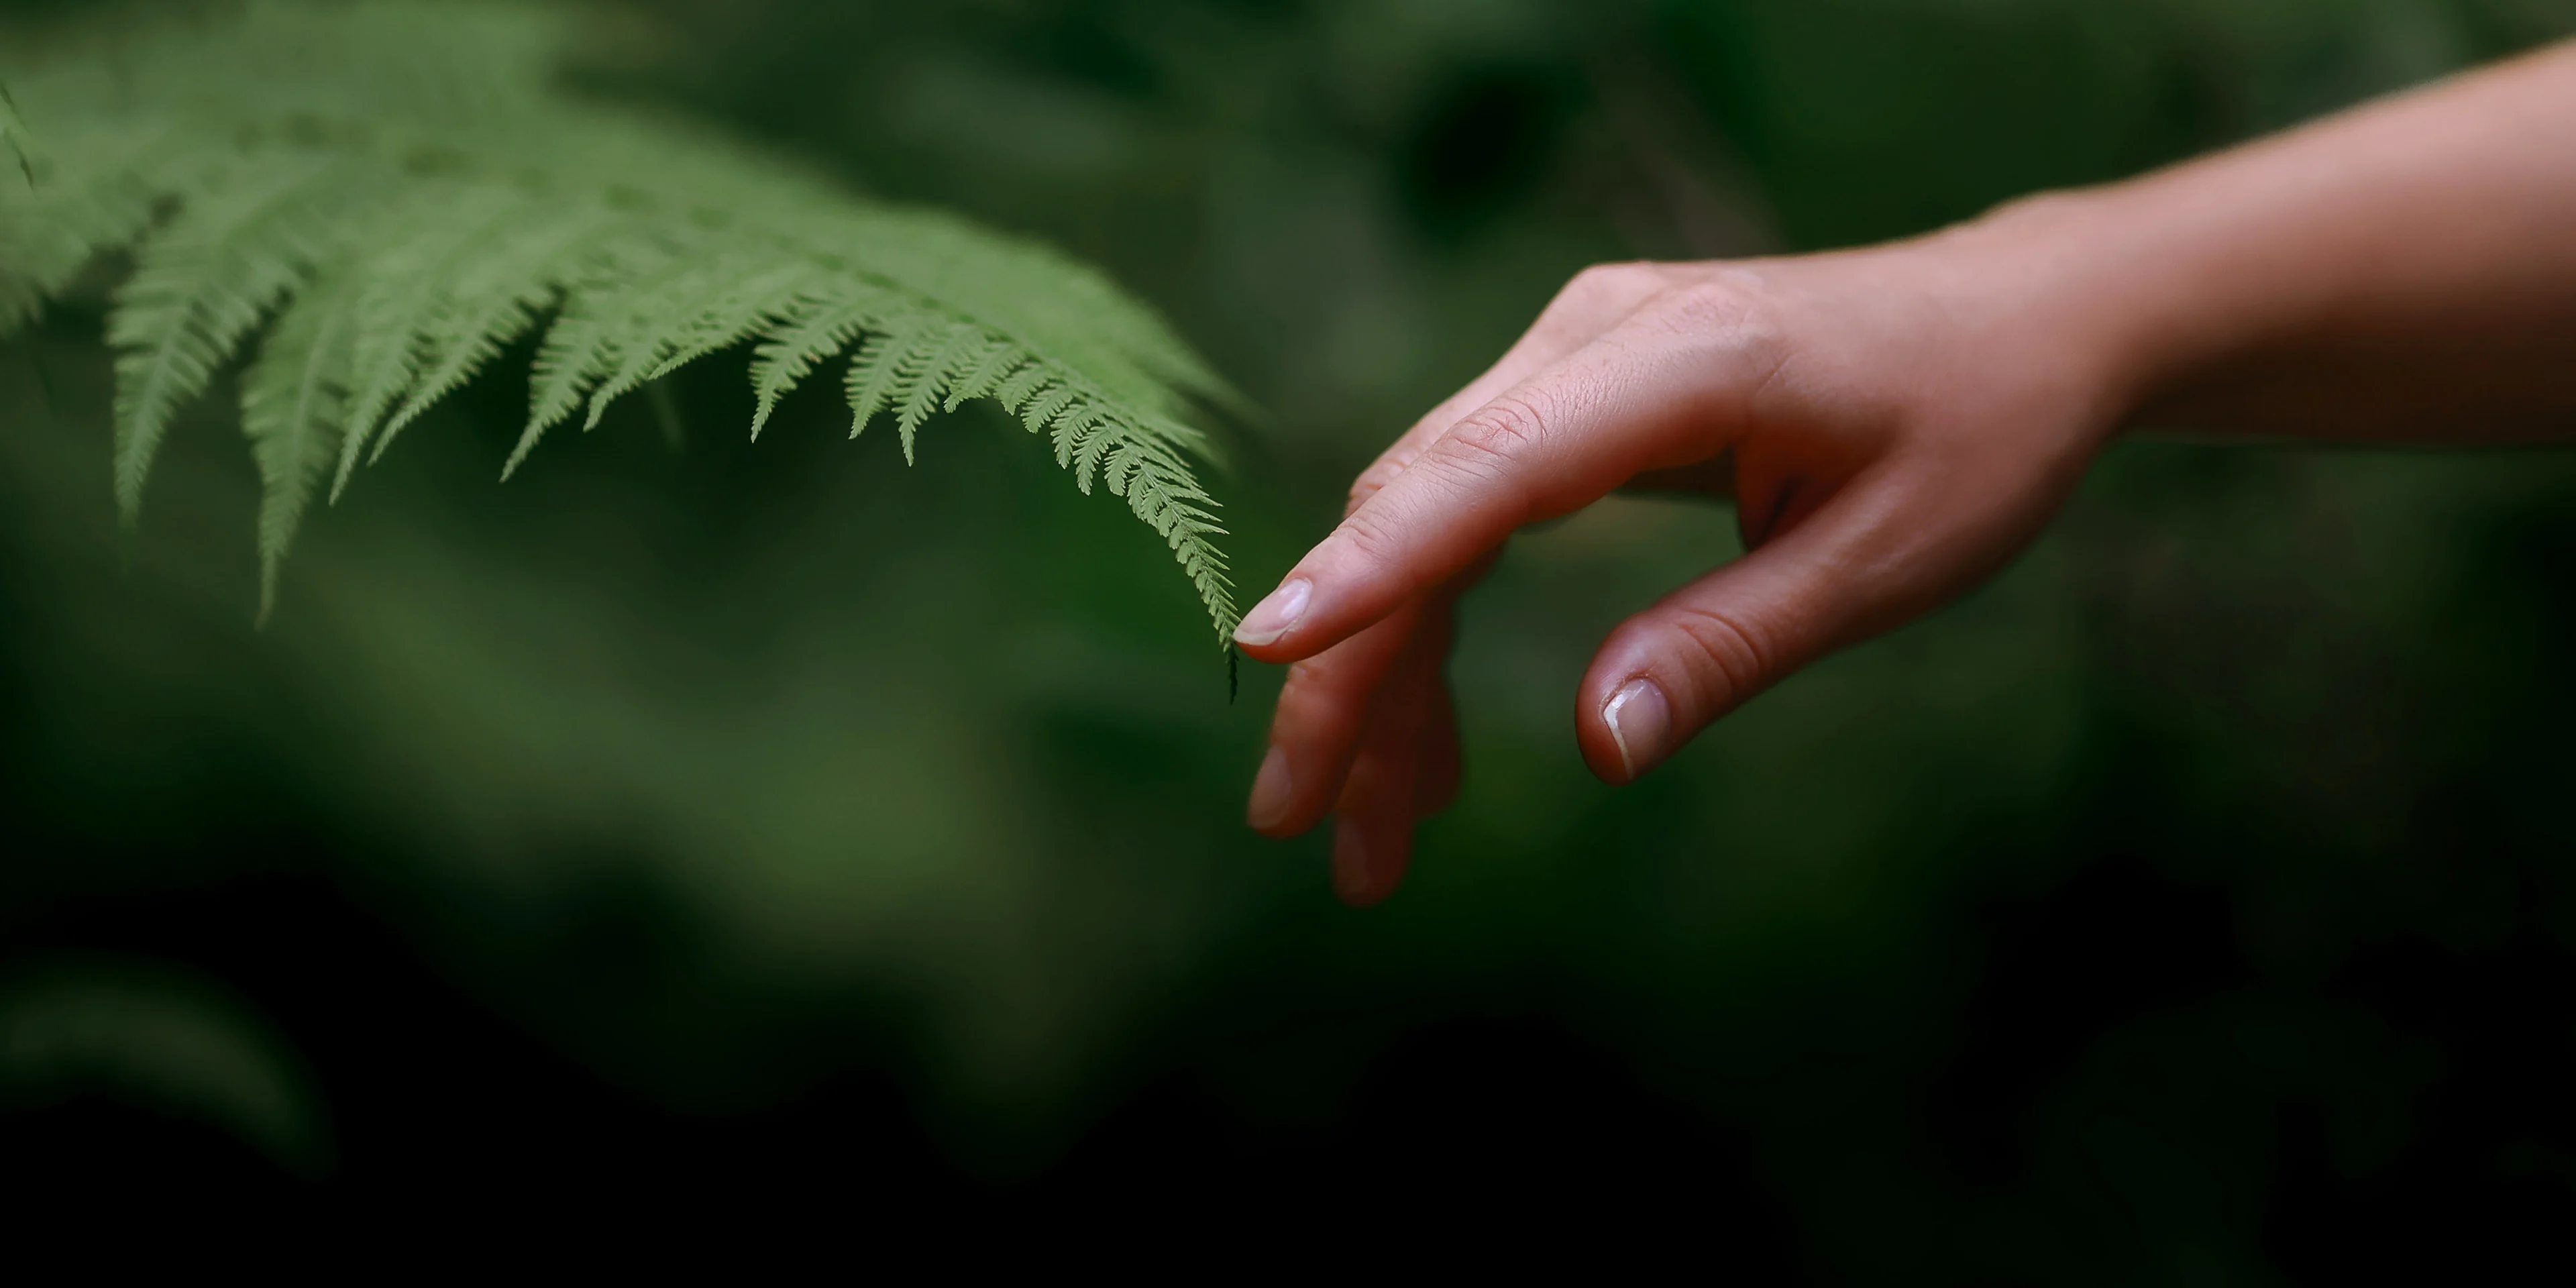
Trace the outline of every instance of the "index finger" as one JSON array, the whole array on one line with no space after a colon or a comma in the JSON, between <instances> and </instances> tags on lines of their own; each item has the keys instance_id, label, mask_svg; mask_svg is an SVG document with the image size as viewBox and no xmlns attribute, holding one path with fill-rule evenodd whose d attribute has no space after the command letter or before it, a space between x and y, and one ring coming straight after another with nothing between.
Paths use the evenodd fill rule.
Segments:
<instances>
[{"instance_id":1,"label":"index finger","mask_svg":"<svg viewBox=\"0 0 2576 1288\"><path fill-rule=\"evenodd\" d=\"M1689 464L1729 445L1744 419L1743 403L1778 364L1768 337L1747 326L1679 326L1641 314L1514 386L1444 431L1422 454L1358 507L1246 616L1235 640L1262 661L1287 662L1311 656L1382 618L1410 598L1457 574L1525 524L1571 511L1600 498L1641 472Z\"/></svg>"},{"instance_id":2,"label":"index finger","mask_svg":"<svg viewBox=\"0 0 2576 1288\"><path fill-rule=\"evenodd\" d=\"M1597 265L1573 277L1524 334L1489 369L1421 418L1372 462L1354 481L1346 516L1415 461L1450 428L1495 397L1582 348L1671 285L1663 270L1650 263Z\"/></svg>"}]
</instances>

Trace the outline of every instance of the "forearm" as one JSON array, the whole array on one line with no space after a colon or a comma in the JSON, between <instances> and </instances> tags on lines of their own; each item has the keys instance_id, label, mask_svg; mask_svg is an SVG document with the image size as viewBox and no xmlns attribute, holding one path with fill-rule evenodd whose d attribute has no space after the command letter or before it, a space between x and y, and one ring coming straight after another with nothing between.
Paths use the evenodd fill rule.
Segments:
<instances>
[{"instance_id":1,"label":"forearm","mask_svg":"<svg viewBox=\"0 0 2576 1288\"><path fill-rule=\"evenodd\" d=\"M1964 241L2016 246L2035 316L2051 329L2082 335L2098 358L2119 421L2199 431L2415 441L2507 441L2576 437L2576 45L2565 45L2358 110L2275 138L2114 187L2048 197L2010 207L1958 234Z\"/></svg>"}]
</instances>

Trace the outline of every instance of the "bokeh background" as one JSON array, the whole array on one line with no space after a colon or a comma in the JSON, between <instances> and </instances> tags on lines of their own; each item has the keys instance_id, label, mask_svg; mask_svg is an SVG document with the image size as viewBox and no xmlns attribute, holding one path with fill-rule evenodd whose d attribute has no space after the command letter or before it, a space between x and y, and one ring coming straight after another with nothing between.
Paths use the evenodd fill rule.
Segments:
<instances>
[{"instance_id":1,"label":"bokeh background","mask_svg":"<svg viewBox=\"0 0 2576 1288\"><path fill-rule=\"evenodd\" d=\"M1589 778L1570 740L1571 690L1600 635L1656 593L1737 550L1723 509L1624 499L1522 540L1466 608L1456 665L1470 777L1392 905L1359 915L1330 900L1322 836L1275 846L1238 822L1278 675L1249 665L1237 704L1185 583L1117 503L1079 496L1014 426L971 413L932 425L910 470L887 434L845 444L821 395L751 448L739 355L683 373L676 445L638 405L495 487L525 379L486 378L309 527L272 625L254 630L253 474L221 395L179 431L136 534L113 524L99 317L71 307L0 359L0 1174L72 1208L218 1196L368 1220L432 1196L511 1209L807 1213L878 1251L972 1220L964 1257L1235 1233L1238 1260L1398 1235L1466 1259L1579 1236L1600 1255L1670 1244L1696 1272L1762 1283L2276 1283L2568 1258L2576 1069L2576 455L2273 450L2137 438L2114 449L2047 538L1998 581L1932 620L1813 668L1624 793ZM1569 274L1594 261L1814 249L1923 231L2034 189L2112 179L2575 31L2567 0L638 0L601 7L596 90L704 116L890 198L944 205L1089 257L1169 314L1263 410L1228 427L1230 548L1255 594L1331 522L1345 482L1390 436L1496 356Z\"/></svg>"}]
</instances>

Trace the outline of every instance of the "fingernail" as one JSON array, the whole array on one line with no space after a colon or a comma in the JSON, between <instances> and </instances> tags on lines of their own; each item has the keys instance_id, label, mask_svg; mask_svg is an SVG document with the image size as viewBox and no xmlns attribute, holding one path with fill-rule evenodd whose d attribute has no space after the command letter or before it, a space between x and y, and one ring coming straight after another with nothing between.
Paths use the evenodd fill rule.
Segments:
<instances>
[{"instance_id":1,"label":"fingernail","mask_svg":"<svg viewBox=\"0 0 2576 1288\"><path fill-rule=\"evenodd\" d=\"M1632 781L1667 755L1671 723L1670 708L1663 692L1652 680L1640 677L1624 685L1605 705L1603 717L1618 749L1627 779Z\"/></svg>"},{"instance_id":2,"label":"fingernail","mask_svg":"<svg viewBox=\"0 0 2576 1288\"><path fill-rule=\"evenodd\" d=\"M1295 626L1306 612L1313 588L1308 580L1300 578L1286 582L1252 609L1238 626L1234 636L1237 643L1257 647L1275 642Z\"/></svg>"},{"instance_id":3,"label":"fingernail","mask_svg":"<svg viewBox=\"0 0 2576 1288\"><path fill-rule=\"evenodd\" d=\"M1250 798L1247 815L1248 824L1257 831L1270 832L1283 823L1292 802L1289 764L1283 750L1275 747L1270 749L1257 774Z\"/></svg>"},{"instance_id":4,"label":"fingernail","mask_svg":"<svg viewBox=\"0 0 2576 1288\"><path fill-rule=\"evenodd\" d=\"M1365 840L1360 828L1346 821L1338 825L1332 860L1334 885L1337 894L1347 903L1360 904L1367 900L1372 886Z\"/></svg>"}]
</instances>

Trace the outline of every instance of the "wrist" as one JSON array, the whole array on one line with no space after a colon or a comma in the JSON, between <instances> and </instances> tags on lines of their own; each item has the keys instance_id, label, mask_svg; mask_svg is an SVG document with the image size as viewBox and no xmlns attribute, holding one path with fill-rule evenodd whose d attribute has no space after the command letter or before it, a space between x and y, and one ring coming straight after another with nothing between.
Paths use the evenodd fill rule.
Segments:
<instances>
[{"instance_id":1,"label":"wrist","mask_svg":"<svg viewBox=\"0 0 2576 1288\"><path fill-rule=\"evenodd\" d=\"M2576 171L2535 141L2576 106L2576 47L2566 47L2401 96L2259 142L2114 185L2017 201L1944 236L1980 261L2030 335L2062 336L2093 372L2113 424L2141 414L2222 431L2385 437L2419 433L2426 414L2478 416L2505 428L2562 416L2576 390L2557 340L2576 328L2576 246L2563 233L2576 206Z\"/></svg>"},{"instance_id":2,"label":"wrist","mask_svg":"<svg viewBox=\"0 0 2576 1288\"><path fill-rule=\"evenodd\" d=\"M2045 378L2072 385L2078 400L2091 409L2094 433L2103 437L2186 375L2199 359L2193 339L2206 337L2184 312L2193 302L2160 282L2119 188L2047 192L2019 199L1925 240L1925 248L1944 261L1956 290L1978 301L2000 350L2043 368Z\"/></svg>"}]
</instances>

